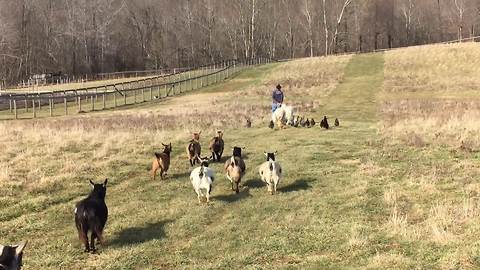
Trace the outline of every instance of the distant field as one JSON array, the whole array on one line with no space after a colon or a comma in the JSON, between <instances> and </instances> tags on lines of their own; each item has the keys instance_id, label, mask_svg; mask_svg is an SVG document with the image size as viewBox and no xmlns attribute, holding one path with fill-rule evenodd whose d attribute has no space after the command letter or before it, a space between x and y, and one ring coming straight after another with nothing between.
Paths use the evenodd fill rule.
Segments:
<instances>
[{"instance_id":1,"label":"distant field","mask_svg":"<svg viewBox=\"0 0 480 270\"><path fill-rule=\"evenodd\" d=\"M264 65L245 70L227 82L157 102L133 106L121 110L35 120L0 122L0 140L4 150L0 154L0 233L3 243L30 240L24 255L24 269L463 269L479 268L480 201L479 160L474 134L479 126L475 121L477 94L477 49L472 43L406 49L384 53L308 59ZM202 131L202 152L208 156L207 143L217 129L224 129L227 148L245 146L247 171L240 194L232 193L222 171L222 163L210 166L217 171L211 206L199 205L188 178L191 169L184 152L192 131ZM84 254L77 238L73 220L74 205L90 191L88 180L100 181L107 177L109 181L107 198L110 214L105 233L107 242L98 255ZM278 82L285 87L286 103L294 104L299 114L319 120L326 114L332 123L338 116L341 126L327 131L319 128L290 128L276 132L268 128L271 90ZM265 150L276 150L285 172L278 195L269 195L257 172ZM148 171L154 153L162 143L173 143L173 159L167 180L151 181ZM253 127L249 129L243 127L247 118L253 120ZM457 128L455 119L463 119L464 123ZM470 145L458 145L468 137Z\"/></svg>"},{"instance_id":2,"label":"distant field","mask_svg":"<svg viewBox=\"0 0 480 270\"><path fill-rule=\"evenodd\" d=\"M2 90L2 92L16 93L35 92L47 92L56 91L71 90L75 90L83 88L93 87L97 87L105 85L115 84L124 82L128 82L141 80L154 77L156 76L144 76L146 77L124 78L107 80L89 81L78 83L71 83L57 84L41 86L33 86L25 88L21 88Z\"/></svg>"}]
</instances>

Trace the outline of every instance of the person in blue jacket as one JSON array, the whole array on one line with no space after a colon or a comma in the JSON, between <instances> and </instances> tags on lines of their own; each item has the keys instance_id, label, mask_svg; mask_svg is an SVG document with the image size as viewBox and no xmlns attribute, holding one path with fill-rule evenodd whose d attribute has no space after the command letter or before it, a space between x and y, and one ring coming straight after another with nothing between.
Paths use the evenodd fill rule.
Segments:
<instances>
[{"instance_id":1,"label":"person in blue jacket","mask_svg":"<svg viewBox=\"0 0 480 270\"><path fill-rule=\"evenodd\" d=\"M272 94L272 113L274 113L276 109L278 109L282 105L284 98L284 94L281 89L281 85L279 84L278 84Z\"/></svg>"}]
</instances>

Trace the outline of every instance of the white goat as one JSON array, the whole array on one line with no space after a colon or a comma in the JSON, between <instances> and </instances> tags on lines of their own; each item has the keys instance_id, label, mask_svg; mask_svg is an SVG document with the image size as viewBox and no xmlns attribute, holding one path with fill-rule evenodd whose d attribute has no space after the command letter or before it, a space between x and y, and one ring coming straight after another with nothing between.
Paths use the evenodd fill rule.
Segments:
<instances>
[{"instance_id":1,"label":"white goat","mask_svg":"<svg viewBox=\"0 0 480 270\"><path fill-rule=\"evenodd\" d=\"M287 125L293 125L294 119L294 111L292 106L287 106L289 105L282 104L281 108L276 109L274 113L272 115L272 120L275 125L280 128L284 128L284 123L285 121Z\"/></svg>"},{"instance_id":2,"label":"white goat","mask_svg":"<svg viewBox=\"0 0 480 270\"><path fill-rule=\"evenodd\" d=\"M272 195L276 193L278 185L281 179L282 171L281 165L275 160L275 156L276 152L274 153L268 153L264 152L265 156L267 157L267 161L262 164L259 168L259 173L262 181L266 183L268 190Z\"/></svg>"},{"instance_id":3,"label":"white goat","mask_svg":"<svg viewBox=\"0 0 480 270\"><path fill-rule=\"evenodd\" d=\"M208 204L211 190L212 192L212 185L214 181L215 174L214 170L208 167L208 159L206 158L202 159L198 158L202 166L196 168L191 172L190 177L194 190L197 194L198 202L201 203L201 197L205 197Z\"/></svg>"}]
</instances>

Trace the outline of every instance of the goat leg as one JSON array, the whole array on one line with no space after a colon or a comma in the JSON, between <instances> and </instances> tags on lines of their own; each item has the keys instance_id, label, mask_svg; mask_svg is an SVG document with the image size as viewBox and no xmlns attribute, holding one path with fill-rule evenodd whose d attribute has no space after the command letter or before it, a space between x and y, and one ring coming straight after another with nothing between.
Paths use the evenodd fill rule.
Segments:
<instances>
[{"instance_id":1,"label":"goat leg","mask_svg":"<svg viewBox=\"0 0 480 270\"><path fill-rule=\"evenodd\" d=\"M86 233L85 230L81 230L83 231L79 231L79 237L82 243L84 244L85 248L84 252L89 252L90 250L89 244L88 241L88 234L87 236L88 230Z\"/></svg>"},{"instance_id":2,"label":"goat leg","mask_svg":"<svg viewBox=\"0 0 480 270\"><path fill-rule=\"evenodd\" d=\"M95 238L97 238L97 233L96 235L95 230L93 230L91 234L91 238L90 241L91 239L90 249L92 253L95 253L96 252L95 243Z\"/></svg>"}]
</instances>

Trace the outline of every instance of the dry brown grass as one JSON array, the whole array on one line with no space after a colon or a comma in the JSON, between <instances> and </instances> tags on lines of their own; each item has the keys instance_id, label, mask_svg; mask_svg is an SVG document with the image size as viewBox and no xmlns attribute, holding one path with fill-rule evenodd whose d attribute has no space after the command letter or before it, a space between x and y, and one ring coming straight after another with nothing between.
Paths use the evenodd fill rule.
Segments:
<instances>
[{"instance_id":1,"label":"dry brown grass","mask_svg":"<svg viewBox=\"0 0 480 270\"><path fill-rule=\"evenodd\" d=\"M480 80L478 76L480 69L480 49L476 43L467 43L458 45L434 45L389 52L385 54L385 72L384 91L381 97L383 101L380 112L383 120L381 130L385 136L401 140L412 146L423 147L428 144L445 145L467 151L480 151L480 125L478 121L480 114L480 96L477 91L480 87Z\"/></svg>"}]
</instances>

